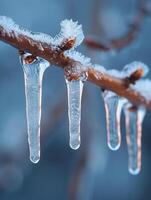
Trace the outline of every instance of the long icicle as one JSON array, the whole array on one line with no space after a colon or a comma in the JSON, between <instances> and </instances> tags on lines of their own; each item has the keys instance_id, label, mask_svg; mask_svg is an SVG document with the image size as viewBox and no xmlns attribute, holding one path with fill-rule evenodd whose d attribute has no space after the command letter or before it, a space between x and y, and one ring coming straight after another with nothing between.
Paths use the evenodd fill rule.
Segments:
<instances>
[{"instance_id":1,"label":"long icicle","mask_svg":"<svg viewBox=\"0 0 151 200\"><path fill-rule=\"evenodd\" d=\"M69 141L70 145L71 148L76 150L77 149L80 147L81 140L80 139L80 130L81 112L81 101L83 88L83 84L82 80L74 80L70 81L66 79L67 88L68 98L68 111L69 125L70 143Z\"/></svg>"},{"instance_id":2,"label":"long icicle","mask_svg":"<svg viewBox=\"0 0 151 200\"><path fill-rule=\"evenodd\" d=\"M136 175L140 172L141 168L141 146L142 128L142 123L146 112L145 108L140 107L136 108L131 105L132 104L127 104L124 109L125 116L126 130L126 138L127 142L128 154L129 158L128 159L129 171L132 175Z\"/></svg>"},{"instance_id":3,"label":"long icicle","mask_svg":"<svg viewBox=\"0 0 151 200\"><path fill-rule=\"evenodd\" d=\"M121 142L121 130L120 125L121 113L125 100L117 95L110 91L107 91L105 90L102 95L104 100L105 111L106 115L106 119L107 137L107 141L108 145L111 150L115 150L119 149Z\"/></svg>"},{"instance_id":4,"label":"long icicle","mask_svg":"<svg viewBox=\"0 0 151 200\"><path fill-rule=\"evenodd\" d=\"M21 61L24 73L25 86L26 106L27 125L28 131L28 138L30 154L30 159L33 163L37 163L40 159L40 131L41 111L41 106L42 86L42 82L43 74L46 69L49 65L49 63L43 59L39 58L37 58L33 59L32 55L26 53L21 56Z\"/></svg>"}]
</instances>

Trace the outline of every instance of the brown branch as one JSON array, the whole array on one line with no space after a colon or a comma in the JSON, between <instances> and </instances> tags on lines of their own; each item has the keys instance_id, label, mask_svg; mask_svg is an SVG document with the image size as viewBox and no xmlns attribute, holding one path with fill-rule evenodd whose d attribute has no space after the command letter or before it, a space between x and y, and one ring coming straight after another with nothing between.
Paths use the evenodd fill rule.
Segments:
<instances>
[{"instance_id":1,"label":"brown branch","mask_svg":"<svg viewBox=\"0 0 151 200\"><path fill-rule=\"evenodd\" d=\"M77 61L65 56L64 55L63 51L56 47L50 44L47 44L46 42L34 40L33 37L30 37L25 34L21 33L15 33L13 30L8 32L8 30L6 30L4 26L0 25L0 40L16 48L22 52L22 51L26 51L30 53L34 56L37 57L35 56L41 57L47 60L52 64L63 68L67 67L71 67L73 68L77 65ZM132 102L135 105L143 105L147 108L151 110L151 101L147 100L147 99L137 92L127 87L127 80L125 79L120 79L101 72L94 69L93 66L88 66L87 71L88 79L86 79L94 84L99 86L104 89L110 90ZM82 69L82 64L78 62L78 64ZM71 45L70 41L69 44Z\"/></svg>"},{"instance_id":2,"label":"brown branch","mask_svg":"<svg viewBox=\"0 0 151 200\"><path fill-rule=\"evenodd\" d=\"M136 38L141 28L144 17L149 15L150 13L146 6L146 0L139 0L138 10L135 17L134 18L132 23L130 24L128 32L120 38L116 39L113 39L107 42L107 44L104 44L90 37L87 37L84 42L87 46L88 47L97 50L107 52L105 51L109 51L113 49L119 50L127 46L133 42Z\"/></svg>"}]
</instances>

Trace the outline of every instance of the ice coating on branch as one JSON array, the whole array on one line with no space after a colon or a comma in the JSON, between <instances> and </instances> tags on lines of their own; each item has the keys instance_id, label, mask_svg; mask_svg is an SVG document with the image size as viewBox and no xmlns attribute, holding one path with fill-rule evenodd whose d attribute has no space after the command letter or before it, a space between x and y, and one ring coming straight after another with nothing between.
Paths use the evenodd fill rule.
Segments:
<instances>
[{"instance_id":1,"label":"ice coating on branch","mask_svg":"<svg viewBox=\"0 0 151 200\"><path fill-rule=\"evenodd\" d=\"M21 60L22 68L23 66L25 85L26 106L27 125L28 131L28 138L30 154L30 159L33 163L37 163L39 161L40 157L40 131L41 111L41 106L42 86L42 80L44 71L46 70L49 65L49 64L46 60L39 58L34 59L31 63L27 63L27 57L32 55L25 53L27 54L22 55Z\"/></svg>"},{"instance_id":2,"label":"ice coating on branch","mask_svg":"<svg viewBox=\"0 0 151 200\"><path fill-rule=\"evenodd\" d=\"M142 123L146 112L144 108L140 107L136 108L133 108L131 104L127 104L124 109L125 116L126 130L126 138L127 142L128 154L129 158L128 159L129 167L129 171L132 175L136 175L140 172L141 168L141 146L142 128Z\"/></svg>"},{"instance_id":3,"label":"ice coating on branch","mask_svg":"<svg viewBox=\"0 0 151 200\"><path fill-rule=\"evenodd\" d=\"M140 69L144 70L143 71L143 76L146 76L149 71L149 70L148 66L141 62L135 61L131 63L126 65L123 69L123 72L126 73L127 76L129 76L135 72L136 71Z\"/></svg>"},{"instance_id":4,"label":"ice coating on branch","mask_svg":"<svg viewBox=\"0 0 151 200\"><path fill-rule=\"evenodd\" d=\"M124 78L128 77L136 71L140 69L144 70L143 71L143 76L146 76L149 70L148 66L141 62L135 61L125 66L122 71L120 71L113 69L105 71L108 72L106 73L117 78Z\"/></svg>"},{"instance_id":5,"label":"ice coating on branch","mask_svg":"<svg viewBox=\"0 0 151 200\"><path fill-rule=\"evenodd\" d=\"M78 24L77 20L75 23L72 19L68 20L66 19L62 21L60 25L61 25L61 29L60 33L56 36L54 40L56 45L58 45L62 43L62 41L66 40L67 39L75 39L75 42L74 47L79 46L82 42L84 38L83 30L82 29L82 25L78 25Z\"/></svg>"},{"instance_id":6,"label":"ice coating on branch","mask_svg":"<svg viewBox=\"0 0 151 200\"><path fill-rule=\"evenodd\" d=\"M125 73L124 75L123 71L119 71L114 69L111 69L107 71L107 75L108 74L111 76L118 78L125 78Z\"/></svg>"},{"instance_id":7,"label":"ice coating on branch","mask_svg":"<svg viewBox=\"0 0 151 200\"><path fill-rule=\"evenodd\" d=\"M0 16L0 26L4 27L5 31L6 32L2 32L3 34L7 34L13 37L17 37L19 35L24 35L38 42L43 42L49 44L53 44L54 39L50 36L48 34L40 33L34 33L28 30L24 29L15 23L11 18L4 16Z\"/></svg>"},{"instance_id":8,"label":"ice coating on branch","mask_svg":"<svg viewBox=\"0 0 151 200\"><path fill-rule=\"evenodd\" d=\"M71 20L63 20L61 23L61 30L59 34L54 38L53 39L50 35L42 33L34 33L26 29L24 29L15 23L11 18L4 16L0 16L0 26L4 27L5 31L3 34L7 34L13 37L16 37L20 35L24 35L38 42L43 42L51 45L57 46L61 44L64 40L69 39L75 39L75 42L74 47L75 47L81 44L84 38L84 35L82 29L82 25L78 25L78 22L74 22Z\"/></svg>"},{"instance_id":9,"label":"ice coating on branch","mask_svg":"<svg viewBox=\"0 0 151 200\"><path fill-rule=\"evenodd\" d=\"M122 109L125 102L125 99L124 99L120 97L114 93L110 91L105 90L102 94L104 101L105 110L106 118L107 136L107 141L108 145L111 150L115 150L119 149L121 142L121 130L120 126L121 114Z\"/></svg>"},{"instance_id":10,"label":"ice coating on branch","mask_svg":"<svg viewBox=\"0 0 151 200\"><path fill-rule=\"evenodd\" d=\"M125 66L121 71L113 69L108 70L103 67L103 66L95 64L93 67L94 69L99 71L102 72L103 72L111 76L118 78L124 78L128 77L136 71L140 69L144 70L143 71L143 76L146 76L149 70L148 66L141 62L136 61L134 62L133 62Z\"/></svg>"},{"instance_id":11,"label":"ice coating on branch","mask_svg":"<svg viewBox=\"0 0 151 200\"><path fill-rule=\"evenodd\" d=\"M135 85L131 85L131 89L136 90L134 91L138 92L149 101L151 100L151 91L150 93L151 89L151 80L147 79L143 79L138 81L137 81Z\"/></svg>"},{"instance_id":12,"label":"ice coating on branch","mask_svg":"<svg viewBox=\"0 0 151 200\"><path fill-rule=\"evenodd\" d=\"M103 66L98 64L94 64L93 67L94 69L100 72L105 73L111 76L113 76L119 78L124 78L125 77L123 72L121 71L120 71L113 69L108 70Z\"/></svg>"},{"instance_id":13,"label":"ice coating on branch","mask_svg":"<svg viewBox=\"0 0 151 200\"><path fill-rule=\"evenodd\" d=\"M100 71L98 72L106 73L107 71L103 66L98 64L94 64L93 67L95 70Z\"/></svg>"},{"instance_id":14,"label":"ice coating on branch","mask_svg":"<svg viewBox=\"0 0 151 200\"><path fill-rule=\"evenodd\" d=\"M84 66L82 67L86 67L91 65L91 59L87 57L86 57L79 52L77 51L72 50L64 52L64 55L79 62Z\"/></svg>"},{"instance_id":15,"label":"ice coating on branch","mask_svg":"<svg viewBox=\"0 0 151 200\"><path fill-rule=\"evenodd\" d=\"M75 80L69 81L67 78L66 80L67 87L68 99L68 111L69 125L70 143L69 141L70 145L71 148L76 150L77 149L80 147L80 131L81 113L81 103L83 87L83 83L82 80Z\"/></svg>"},{"instance_id":16,"label":"ice coating on branch","mask_svg":"<svg viewBox=\"0 0 151 200\"><path fill-rule=\"evenodd\" d=\"M11 18L4 16L0 16L0 26L2 26L6 28L6 30L12 30L13 28L17 28L15 29L19 28L19 26L15 24L15 23Z\"/></svg>"}]
</instances>

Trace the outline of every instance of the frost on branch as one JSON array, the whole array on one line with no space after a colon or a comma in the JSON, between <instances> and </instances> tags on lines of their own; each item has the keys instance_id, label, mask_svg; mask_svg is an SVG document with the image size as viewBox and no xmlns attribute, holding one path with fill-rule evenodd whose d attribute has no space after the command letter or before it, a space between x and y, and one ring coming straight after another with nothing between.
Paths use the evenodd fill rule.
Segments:
<instances>
[{"instance_id":1,"label":"frost on branch","mask_svg":"<svg viewBox=\"0 0 151 200\"><path fill-rule=\"evenodd\" d=\"M138 92L149 101L151 100L151 80L147 79L143 79L138 81L137 80L136 84L131 86L131 88L137 92Z\"/></svg>"},{"instance_id":2,"label":"frost on branch","mask_svg":"<svg viewBox=\"0 0 151 200\"><path fill-rule=\"evenodd\" d=\"M148 66L141 62L135 62L137 61L133 62L129 64L124 67L123 72L125 75L127 79L130 84L135 84L136 81L143 77L147 75L149 70Z\"/></svg>"},{"instance_id":3,"label":"frost on branch","mask_svg":"<svg viewBox=\"0 0 151 200\"><path fill-rule=\"evenodd\" d=\"M128 64L123 68L124 69L120 71L113 69L108 70L103 67L103 66L96 64L95 64L93 68L98 71L105 73L111 76L113 76L117 78L130 78L132 82L132 85L136 81L145 76L148 74L149 70L148 66L141 62L135 61L133 62Z\"/></svg>"},{"instance_id":4,"label":"frost on branch","mask_svg":"<svg viewBox=\"0 0 151 200\"><path fill-rule=\"evenodd\" d=\"M84 38L83 30L82 29L82 25L78 25L78 22L73 22L73 19L69 20L65 19L67 20L63 20L60 25L61 25L61 30L59 34L54 38L54 42L56 46L57 46L61 45L64 41L72 39L75 40L74 46L72 47L76 47L79 46L82 42Z\"/></svg>"},{"instance_id":5,"label":"frost on branch","mask_svg":"<svg viewBox=\"0 0 151 200\"><path fill-rule=\"evenodd\" d=\"M142 128L142 123L146 112L144 108L143 107L139 107L137 108L131 105L132 104L127 104L124 109L125 116L126 130L126 136L128 152L129 158L128 157L129 167L129 172L134 175L138 174L140 172L141 166L141 146Z\"/></svg>"},{"instance_id":6,"label":"frost on branch","mask_svg":"<svg viewBox=\"0 0 151 200\"><path fill-rule=\"evenodd\" d=\"M39 161L40 157L40 131L41 111L41 106L42 86L42 80L44 71L45 71L50 64L48 62L43 59L39 58L35 58L30 54L26 53L21 56L21 62L23 69L24 73L25 85L26 107L27 122L28 132L28 138L30 153L30 159L33 163L37 163Z\"/></svg>"},{"instance_id":7,"label":"frost on branch","mask_svg":"<svg viewBox=\"0 0 151 200\"><path fill-rule=\"evenodd\" d=\"M41 33L36 33L36 34L26 29L21 28L21 27L14 22L11 18L4 16L0 16L0 27L3 27L3 31L4 30L2 34L4 35L6 34L13 38L18 37L20 35L24 35L24 37L28 37L38 42L43 42L49 44L53 44L53 38L47 34ZM33 43L34 45L34 42Z\"/></svg>"},{"instance_id":8,"label":"frost on branch","mask_svg":"<svg viewBox=\"0 0 151 200\"><path fill-rule=\"evenodd\" d=\"M73 40L73 43L71 47L76 47L81 44L84 38L84 36L81 25L78 25L78 22L74 22L71 20L65 20L61 22L61 30L59 34L54 38L47 34L41 33L34 33L26 29L24 29L15 23L11 18L4 16L0 16L0 27L4 28L2 33L4 37L6 34L10 36L9 37L16 38L20 35L22 35L25 37L29 38L32 43L33 46L35 43L32 41L38 41L36 42L45 43L52 46L54 49L59 46L63 44L62 43L67 41L68 40ZM42 44L40 47L43 50Z\"/></svg>"},{"instance_id":9,"label":"frost on branch","mask_svg":"<svg viewBox=\"0 0 151 200\"><path fill-rule=\"evenodd\" d=\"M135 72L138 70L141 70L142 72L142 76L140 77L142 77L146 76L149 71L149 70L148 66L141 62L135 61L131 63L126 65L123 70L123 72L124 72L126 76L130 76Z\"/></svg>"},{"instance_id":10,"label":"frost on branch","mask_svg":"<svg viewBox=\"0 0 151 200\"><path fill-rule=\"evenodd\" d=\"M91 59L87 57L86 57L79 52L74 50L71 50L64 52L64 55L70 58L71 59L73 59L80 63L81 66L79 66L80 68L79 67L79 72L84 71L86 71L88 66L92 65L91 64ZM78 69L76 65L75 70L77 73L77 69ZM82 69L81 67L82 65Z\"/></svg>"}]
</instances>

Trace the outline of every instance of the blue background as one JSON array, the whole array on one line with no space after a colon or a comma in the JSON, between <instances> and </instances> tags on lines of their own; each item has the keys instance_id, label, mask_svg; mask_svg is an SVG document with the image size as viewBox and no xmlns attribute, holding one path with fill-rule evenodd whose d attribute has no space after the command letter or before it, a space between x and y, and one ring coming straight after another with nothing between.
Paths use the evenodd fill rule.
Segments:
<instances>
[{"instance_id":1,"label":"blue background","mask_svg":"<svg viewBox=\"0 0 151 200\"><path fill-rule=\"evenodd\" d=\"M82 104L82 118L81 127L82 143L80 149L76 151L70 149L68 143L68 134L67 101L66 87L62 69L52 66L47 70L44 76L43 89L42 121L41 128L41 159L39 163L35 165L29 161L29 155L27 139L24 87L23 72L18 57L17 50L1 42L0 42L0 199L3 200L39 200L43 199L64 200L73 199L84 200L112 200L136 200L151 199L151 180L150 176L151 162L151 123L150 125L151 116L149 112L146 115L143 126L142 149L142 172L137 176L133 176L128 173L128 160L125 136L125 130L124 119L122 115L122 142L121 147L117 152L113 152L108 149L106 142L106 134L104 109L100 89L94 85L87 83L85 84ZM78 20L83 26L85 36L91 35L97 38L101 41L105 41L111 38L117 38L121 36L128 30L128 26L136 12L137 8L137 1L131 0L33 0L28 0L24 1L18 0L0 0L0 15L5 15L12 18L19 24L33 31L44 32L54 36L59 32L61 19L69 19ZM138 36L133 43L119 52L112 51L105 53L88 49L83 43L80 48L81 52L92 58L92 62L100 64L108 68L122 69L127 64L133 61L142 61L151 67L151 44L150 40L151 32L151 18L147 17L144 21Z\"/></svg>"}]
</instances>

